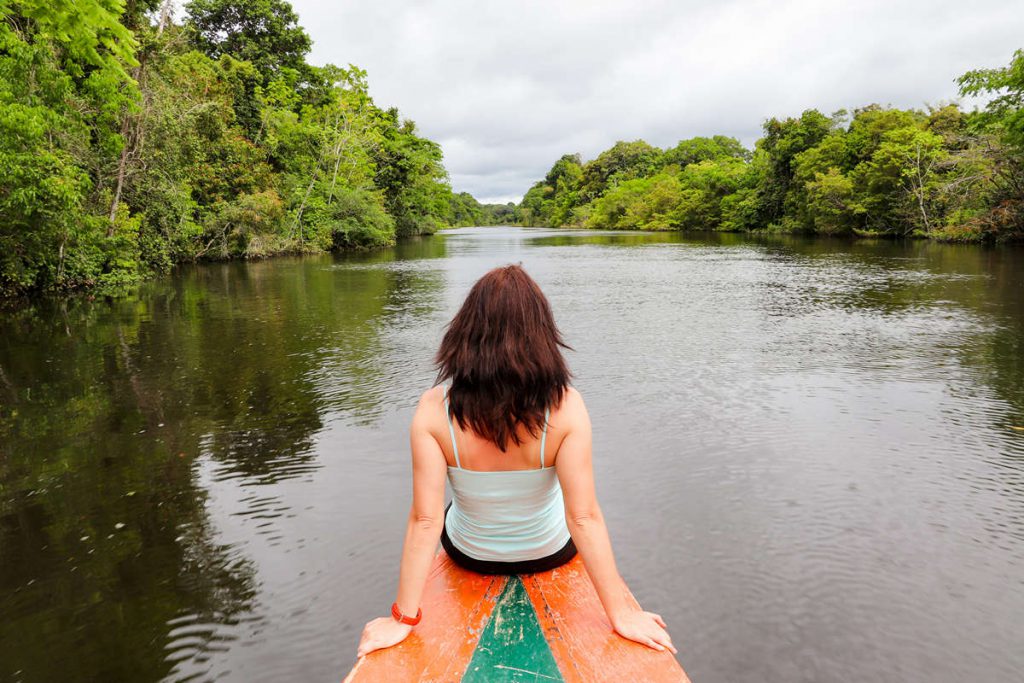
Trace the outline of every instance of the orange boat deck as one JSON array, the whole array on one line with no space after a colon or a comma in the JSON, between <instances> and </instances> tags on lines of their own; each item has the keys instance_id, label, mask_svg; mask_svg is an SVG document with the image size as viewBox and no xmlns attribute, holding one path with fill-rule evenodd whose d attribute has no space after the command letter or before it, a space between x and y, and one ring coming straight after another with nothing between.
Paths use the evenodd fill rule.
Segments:
<instances>
[{"instance_id":1,"label":"orange boat deck","mask_svg":"<svg viewBox=\"0 0 1024 683\"><path fill-rule=\"evenodd\" d=\"M378 681L421 681L425 683L532 682L599 683L629 681L686 683L690 681L672 654L656 651L622 638L613 632L579 557L553 571L519 576L483 576L457 567L442 550L436 557L425 590L423 601L424 619L403 643L359 659L344 683L366 683Z\"/></svg>"}]
</instances>

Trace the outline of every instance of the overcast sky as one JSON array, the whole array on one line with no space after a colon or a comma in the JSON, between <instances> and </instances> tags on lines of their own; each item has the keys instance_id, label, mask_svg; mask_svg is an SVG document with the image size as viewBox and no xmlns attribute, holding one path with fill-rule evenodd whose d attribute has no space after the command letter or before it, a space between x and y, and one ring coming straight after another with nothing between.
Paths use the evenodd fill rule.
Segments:
<instances>
[{"instance_id":1,"label":"overcast sky","mask_svg":"<svg viewBox=\"0 0 1024 683\"><path fill-rule=\"evenodd\" d=\"M369 72L370 92L379 106L395 106L428 137L441 143L454 190L470 192L482 201L516 201L564 153L580 152L586 160L620 140L644 139L662 148L697 135L726 134L752 145L767 117L796 115L812 106L826 113L876 102L903 107L921 107L956 99L955 77L971 68L1007 65L1015 49L1024 47L1024 3L1019 0L769 0L504 1L291 0L314 43L311 62L357 65Z\"/></svg>"}]
</instances>

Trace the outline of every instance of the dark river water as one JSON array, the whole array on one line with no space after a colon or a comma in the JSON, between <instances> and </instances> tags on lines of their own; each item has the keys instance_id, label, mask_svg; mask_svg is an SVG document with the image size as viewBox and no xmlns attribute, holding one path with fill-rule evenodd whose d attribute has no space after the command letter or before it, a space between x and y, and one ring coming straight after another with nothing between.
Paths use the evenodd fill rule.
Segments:
<instances>
[{"instance_id":1,"label":"dark river water","mask_svg":"<svg viewBox=\"0 0 1024 683\"><path fill-rule=\"evenodd\" d=\"M359 631L368 618L384 615L393 598L410 486L407 426L420 393L433 383L431 359L446 323L475 279L493 266L520 261L545 289L573 352L567 356L593 419L598 490L622 573L644 607L664 615L694 683L897 681L1007 683L1024 680L1024 250L939 245L494 228L456 230L370 254L208 265L183 269L125 299L60 299L0 313L0 681L338 681L352 665Z\"/></svg>"}]
</instances>

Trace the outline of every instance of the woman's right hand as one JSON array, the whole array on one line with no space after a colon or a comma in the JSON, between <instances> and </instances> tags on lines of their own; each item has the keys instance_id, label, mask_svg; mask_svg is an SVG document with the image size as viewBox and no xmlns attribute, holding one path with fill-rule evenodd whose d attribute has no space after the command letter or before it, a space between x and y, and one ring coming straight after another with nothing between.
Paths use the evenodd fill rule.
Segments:
<instances>
[{"instance_id":1,"label":"woman's right hand","mask_svg":"<svg viewBox=\"0 0 1024 683\"><path fill-rule=\"evenodd\" d=\"M617 615L612 621L612 625L615 631L623 637L660 651L668 650L674 654L678 653L666 629L666 624L660 615L636 609Z\"/></svg>"},{"instance_id":2,"label":"woman's right hand","mask_svg":"<svg viewBox=\"0 0 1024 683\"><path fill-rule=\"evenodd\" d=\"M362 657L376 650L391 647L403 641L412 632L412 626L397 621L389 616L375 619L365 625L357 651L357 657Z\"/></svg>"}]
</instances>

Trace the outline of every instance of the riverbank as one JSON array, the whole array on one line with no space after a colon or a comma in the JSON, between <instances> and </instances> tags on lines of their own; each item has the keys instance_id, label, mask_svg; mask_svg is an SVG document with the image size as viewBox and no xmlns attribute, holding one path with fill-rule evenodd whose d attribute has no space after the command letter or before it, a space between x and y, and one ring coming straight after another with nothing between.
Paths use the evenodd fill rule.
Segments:
<instances>
[{"instance_id":1,"label":"riverbank","mask_svg":"<svg viewBox=\"0 0 1024 683\"><path fill-rule=\"evenodd\" d=\"M400 237L428 233L457 222L462 200L451 192L439 144L425 137L393 107L378 107L369 94L368 74L357 66L312 65L307 58L312 43L288 2L231 5L192 2L177 19L170 2L113 5L90 0L65 8L37 2L0 7L0 41L9 47L0 54L0 128L0 157L4 172L0 202L0 297L31 292L120 288L185 262L389 245Z\"/></svg>"},{"instance_id":2,"label":"riverbank","mask_svg":"<svg viewBox=\"0 0 1024 683\"><path fill-rule=\"evenodd\" d=\"M324 247L314 242L300 242L295 239L283 239L273 234L251 236L243 251L233 252L225 249L212 253L203 253L192 259L175 263L160 271L139 268L129 275L124 274L116 279L103 278L65 283L59 287L9 292L0 291L0 309L9 308L41 296L81 295L100 297L112 297L125 296L144 283L171 276L174 270L182 267L234 262L256 262L282 258L336 254L356 254L396 247L397 239L392 237L371 242ZM434 234L434 230L405 238L405 240L414 240Z\"/></svg>"},{"instance_id":3,"label":"riverbank","mask_svg":"<svg viewBox=\"0 0 1024 683\"><path fill-rule=\"evenodd\" d=\"M724 231L920 237L952 242L1004 242L1024 239L1024 51L1017 51L1008 67L970 71L957 79L962 97L992 97L984 110L965 111L957 103L923 109L902 109L875 104L827 115L813 108L793 117L767 119L762 137L749 149L737 139L721 135L689 138L663 150L643 140L621 141L584 163L581 154L564 154L524 196L512 220L525 225L566 226L619 229L698 230L711 226Z\"/></svg>"},{"instance_id":4,"label":"riverbank","mask_svg":"<svg viewBox=\"0 0 1024 683\"><path fill-rule=\"evenodd\" d=\"M427 246L436 233L432 232L371 245L353 245L321 249L310 243L270 251L254 240L252 252L207 257L175 264L165 272L151 272L128 281L113 283L86 282L78 286L0 296L0 311L9 311L29 305L44 298L121 298L133 296L141 287L158 285L161 280L175 277L176 271L220 264L247 264L308 257L345 260L351 258L390 259L392 253L411 253L423 248L432 251L443 248L443 241L436 241L432 247ZM676 240L695 239L722 246L737 245L749 242L777 246L814 245L815 253L825 253L831 250L840 253L857 245L870 249L871 245L907 243L959 245L969 249L986 249L1004 246L1012 250L1020 249L1021 240L998 243L988 240L951 240L866 232L854 234L825 235L775 230L731 231L663 228L659 229L637 229L619 228L612 230L563 225L550 231L544 240L563 241L567 244L579 242L580 235L593 235L598 241L607 238L622 244L624 238L632 237L641 244L647 235L657 235ZM489 231L516 229L543 230L548 226L526 226L494 225L490 226L457 226L441 229L440 238L448 231L471 227Z\"/></svg>"},{"instance_id":5,"label":"riverbank","mask_svg":"<svg viewBox=\"0 0 1024 683\"><path fill-rule=\"evenodd\" d=\"M997 237L982 232L973 226L965 225L927 234L920 233L902 234L880 230L859 229L838 233L821 233L812 231L786 229L776 226L772 228L746 229L657 227L642 228L621 226L609 229L619 230L670 233L685 235L726 234L759 237L785 236L815 238L832 238L852 240L881 240L885 241L920 240L951 244L969 244L979 246L1012 245L1024 244L1024 230ZM561 224L555 229L578 230L601 230L610 228L597 228L573 224ZM550 228L555 226L519 223L515 227L534 228Z\"/></svg>"}]
</instances>

